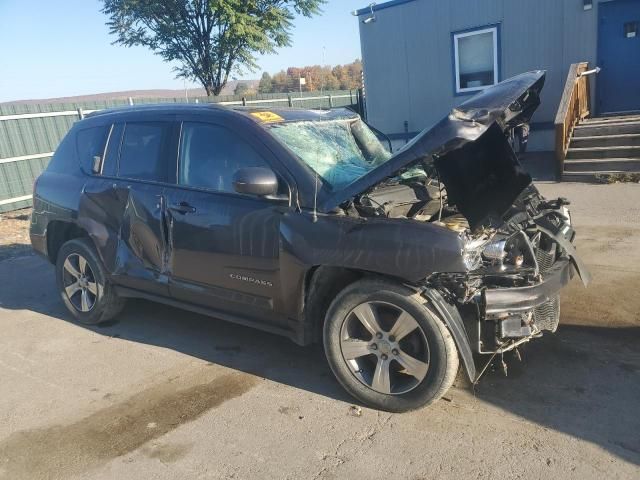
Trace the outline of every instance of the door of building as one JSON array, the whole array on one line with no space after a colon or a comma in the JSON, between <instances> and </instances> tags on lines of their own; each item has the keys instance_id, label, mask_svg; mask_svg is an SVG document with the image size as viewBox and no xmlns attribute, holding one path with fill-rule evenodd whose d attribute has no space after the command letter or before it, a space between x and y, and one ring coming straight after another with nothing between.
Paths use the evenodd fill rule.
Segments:
<instances>
[{"instance_id":1,"label":"door of building","mask_svg":"<svg viewBox=\"0 0 640 480\"><path fill-rule=\"evenodd\" d=\"M640 110L640 0L618 0L609 2L599 2L598 7L599 11L598 48L598 64L602 69L597 79L597 109L599 114Z\"/></svg>"}]
</instances>

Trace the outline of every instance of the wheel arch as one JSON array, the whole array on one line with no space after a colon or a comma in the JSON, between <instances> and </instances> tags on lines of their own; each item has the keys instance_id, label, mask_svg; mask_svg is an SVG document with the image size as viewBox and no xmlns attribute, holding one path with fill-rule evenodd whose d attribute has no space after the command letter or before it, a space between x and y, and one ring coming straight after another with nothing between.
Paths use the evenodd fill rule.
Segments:
<instances>
[{"instance_id":1,"label":"wheel arch","mask_svg":"<svg viewBox=\"0 0 640 480\"><path fill-rule=\"evenodd\" d=\"M77 238L91 238L88 232L83 228L73 222L64 220L52 220L47 225L46 233L47 253L48 258L52 265L56 263L59 251L63 244L70 240Z\"/></svg>"},{"instance_id":2,"label":"wheel arch","mask_svg":"<svg viewBox=\"0 0 640 480\"><path fill-rule=\"evenodd\" d=\"M461 315L457 307L447 302L437 289L425 288L420 292L433 306L450 332L455 342L457 349L470 381L474 383L476 376L476 369L470 341Z\"/></svg>"},{"instance_id":3,"label":"wheel arch","mask_svg":"<svg viewBox=\"0 0 640 480\"><path fill-rule=\"evenodd\" d=\"M378 278L396 282L401 285L407 282L399 278L369 271L342 267L323 265L317 265L310 268L305 275L303 294L303 332L301 344L320 343L322 338L322 329L324 324L326 313L331 303L340 292L349 285L363 278Z\"/></svg>"}]
</instances>

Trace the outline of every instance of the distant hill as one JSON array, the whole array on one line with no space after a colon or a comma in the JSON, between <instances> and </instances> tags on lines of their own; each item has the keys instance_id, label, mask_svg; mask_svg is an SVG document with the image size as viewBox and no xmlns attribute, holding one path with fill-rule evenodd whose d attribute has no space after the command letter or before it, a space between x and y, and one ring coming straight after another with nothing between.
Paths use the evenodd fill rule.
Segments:
<instances>
[{"instance_id":1,"label":"distant hill","mask_svg":"<svg viewBox=\"0 0 640 480\"><path fill-rule=\"evenodd\" d=\"M83 95L64 97L40 99L34 99L14 100L6 102L0 102L0 105L17 104L58 103L72 103L111 100L126 99L130 97L135 100L137 98L164 98L185 97L185 89L153 89L151 90L134 90ZM229 81L221 93L221 95L233 95L237 84L242 83L247 84L250 88L257 89L260 80L242 80L240 81ZM206 91L202 88L187 89L188 97L202 97L206 96Z\"/></svg>"}]
</instances>

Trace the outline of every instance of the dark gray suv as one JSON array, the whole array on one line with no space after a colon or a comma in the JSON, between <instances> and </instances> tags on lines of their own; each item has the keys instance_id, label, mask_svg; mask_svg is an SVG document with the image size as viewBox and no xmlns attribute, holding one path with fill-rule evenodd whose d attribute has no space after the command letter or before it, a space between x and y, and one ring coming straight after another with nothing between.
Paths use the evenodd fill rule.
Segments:
<instances>
[{"instance_id":1,"label":"dark gray suv","mask_svg":"<svg viewBox=\"0 0 640 480\"><path fill-rule=\"evenodd\" d=\"M470 99L393 155L370 128L349 110L232 109L206 105L171 105L125 108L94 113L73 126L35 186L31 238L33 246L56 266L57 282L63 302L80 322L94 325L116 316L129 296L150 299L287 336L302 345L323 342L328 361L339 382L362 403L390 411L406 411L434 402L452 385L460 359L471 381L478 379L474 355L503 353L558 327L560 290L576 271L587 284L588 274L571 245L574 235L565 199L544 200L521 168L510 144L513 130L525 126L538 104L545 72L530 72L499 83Z\"/></svg>"}]
</instances>

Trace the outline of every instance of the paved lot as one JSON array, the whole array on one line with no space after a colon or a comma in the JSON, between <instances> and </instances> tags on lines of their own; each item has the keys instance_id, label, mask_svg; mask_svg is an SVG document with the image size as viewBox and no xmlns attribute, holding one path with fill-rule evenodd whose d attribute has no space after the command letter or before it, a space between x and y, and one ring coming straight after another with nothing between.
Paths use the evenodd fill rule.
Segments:
<instances>
[{"instance_id":1,"label":"paved lot","mask_svg":"<svg viewBox=\"0 0 640 480\"><path fill-rule=\"evenodd\" d=\"M408 414L391 414L356 408L334 380L318 348L300 348L279 337L146 302L132 302L117 322L103 328L86 328L71 322L55 292L52 268L34 255L0 261L0 477L12 480L46 478L143 478L148 479L223 478L395 478L399 479L464 478L640 478L640 196L640 185L600 185L542 184L541 189L549 196L563 195L573 199L574 220L579 229L579 249L595 275L593 286L585 291L575 280L564 296L562 323L557 335L548 335L524 349L522 363L510 358L509 378L491 371L473 393L461 378L445 399L430 408Z\"/></svg>"}]
</instances>

